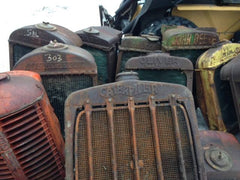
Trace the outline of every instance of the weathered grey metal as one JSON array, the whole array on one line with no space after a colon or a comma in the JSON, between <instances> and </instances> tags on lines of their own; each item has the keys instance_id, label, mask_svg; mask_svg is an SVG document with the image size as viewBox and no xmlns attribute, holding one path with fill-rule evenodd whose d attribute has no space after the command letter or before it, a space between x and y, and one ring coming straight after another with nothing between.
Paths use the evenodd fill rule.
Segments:
<instances>
[{"instance_id":1,"label":"weathered grey metal","mask_svg":"<svg viewBox=\"0 0 240 180\"><path fill-rule=\"evenodd\" d=\"M64 133L64 104L65 100L70 93L74 91L86 88L97 85L97 69L96 64L94 58L90 53L83 49L79 47L60 43L53 41L47 45L36 49L22 57L17 63L14 67L15 70L27 70L37 72L41 75L42 81L47 93L51 103L59 120L61 125L62 133Z\"/></svg>"},{"instance_id":2,"label":"weathered grey metal","mask_svg":"<svg viewBox=\"0 0 240 180\"><path fill-rule=\"evenodd\" d=\"M161 45L159 41L158 42L159 36L157 39L154 35L153 39L152 36L132 36L126 35L122 37L121 45L119 46L119 50L117 63L116 74L120 72L124 71L125 65L125 64L129 58L138 56L145 55L148 53L161 50Z\"/></svg>"},{"instance_id":3,"label":"weathered grey metal","mask_svg":"<svg viewBox=\"0 0 240 180\"><path fill-rule=\"evenodd\" d=\"M47 22L43 22L43 23L32 25L26 26L18 29L12 32L9 38L9 47L10 65L10 69L14 68L13 67L20 58L34 49L48 44L51 41L57 40L59 42L63 43L77 46L81 46L82 42L80 38L73 32L61 26L55 24L51 24Z\"/></svg>"},{"instance_id":4,"label":"weathered grey metal","mask_svg":"<svg viewBox=\"0 0 240 180\"><path fill-rule=\"evenodd\" d=\"M204 167L206 171L207 177L208 179L215 180L238 179L240 179L240 145L236 138L232 135L233 134L217 131L213 131L207 130L205 131L200 131L200 136L204 158Z\"/></svg>"},{"instance_id":5,"label":"weathered grey metal","mask_svg":"<svg viewBox=\"0 0 240 180\"><path fill-rule=\"evenodd\" d=\"M101 83L113 82L115 78L116 67L117 61L117 52L118 46L120 43L122 32L112 28L104 26L101 27L97 26L93 26L76 32L78 36L82 39L83 43L83 44L82 48L86 49L88 51L94 56L98 69L98 78Z\"/></svg>"},{"instance_id":6,"label":"weathered grey metal","mask_svg":"<svg viewBox=\"0 0 240 180\"><path fill-rule=\"evenodd\" d=\"M160 81L164 80L164 82L168 82L169 78L167 75L163 77L159 77L159 71L163 72L161 75L164 75L164 72L175 71L179 71L181 74L186 76L186 80L183 85L187 86L191 91L192 89L193 77L193 65L191 61L186 58L181 57L171 56L169 54L165 53L151 53L151 54L144 56L135 57L131 58L126 62L125 67L126 70L136 71L137 72L143 70L148 70L148 71L144 73L147 73L147 79L140 79L142 80L157 81L162 82ZM176 74L176 82L180 84L181 84L181 82L177 82L178 77L179 79L179 74Z\"/></svg>"}]
</instances>

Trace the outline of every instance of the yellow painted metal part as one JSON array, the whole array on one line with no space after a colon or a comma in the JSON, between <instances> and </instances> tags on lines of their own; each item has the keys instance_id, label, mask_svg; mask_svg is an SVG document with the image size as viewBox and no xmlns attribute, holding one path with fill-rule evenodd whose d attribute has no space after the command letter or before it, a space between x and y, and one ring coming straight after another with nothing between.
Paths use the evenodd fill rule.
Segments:
<instances>
[{"instance_id":1,"label":"yellow painted metal part","mask_svg":"<svg viewBox=\"0 0 240 180\"><path fill-rule=\"evenodd\" d=\"M198 103L203 113L204 116L208 121L210 129L215 130L226 131L226 129L222 116L218 99L217 94L216 88L214 80L215 70L220 66L229 61L233 58L240 54L240 44L236 43L228 43L221 46L215 48L211 48L200 56L196 64L197 94Z\"/></svg>"},{"instance_id":2,"label":"yellow painted metal part","mask_svg":"<svg viewBox=\"0 0 240 180\"><path fill-rule=\"evenodd\" d=\"M233 35L236 31L240 30L240 6L226 6L206 5L179 5L173 9L172 14L174 16L178 16L183 17L191 21L197 25L199 27L212 27L216 28L221 40L226 39L230 40L233 36Z\"/></svg>"}]
</instances>

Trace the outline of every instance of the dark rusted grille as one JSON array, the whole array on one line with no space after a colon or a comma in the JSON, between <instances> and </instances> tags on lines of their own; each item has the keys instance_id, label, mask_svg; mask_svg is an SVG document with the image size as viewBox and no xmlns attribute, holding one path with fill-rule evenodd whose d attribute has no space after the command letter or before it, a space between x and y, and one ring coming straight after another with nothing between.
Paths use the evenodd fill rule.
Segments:
<instances>
[{"instance_id":1,"label":"dark rusted grille","mask_svg":"<svg viewBox=\"0 0 240 180\"><path fill-rule=\"evenodd\" d=\"M42 75L42 81L48 96L51 104L54 109L55 113L57 116L59 120L61 127L62 133L64 133L64 105L65 101L69 94L75 91L93 86L93 79L91 76L87 75Z\"/></svg>"},{"instance_id":2,"label":"dark rusted grille","mask_svg":"<svg viewBox=\"0 0 240 180\"><path fill-rule=\"evenodd\" d=\"M4 133L13 152L27 178L32 179L62 179L64 176L64 167L62 163L61 156L58 151L54 143L54 141L49 129L40 105L35 104L20 111L16 113L0 119L0 123L2 128L2 132ZM4 176L7 171L3 171L0 177ZM0 167L4 162L0 158Z\"/></svg>"},{"instance_id":3,"label":"dark rusted grille","mask_svg":"<svg viewBox=\"0 0 240 180\"><path fill-rule=\"evenodd\" d=\"M124 105L118 105L114 107L108 107L108 111L104 108L93 108L85 106L85 110L80 112L77 118L76 125L76 135L75 144L77 144L75 157L76 179L90 179L89 174L93 174L93 179L114 179L115 176L118 179L131 179L135 178L148 179L157 179L162 175L166 179L197 179L197 175L196 166L194 166L194 161L191 136L187 122L188 120L185 109L179 104L176 105L176 109L168 103L161 104L154 101L148 103L158 103L153 106L148 104L142 104L134 105L134 103L128 102L128 106ZM156 144L160 144L158 149ZM175 114L178 117L174 118ZM178 135L177 131L181 132ZM155 136L157 131L157 137Z\"/></svg>"},{"instance_id":4,"label":"dark rusted grille","mask_svg":"<svg viewBox=\"0 0 240 180\"><path fill-rule=\"evenodd\" d=\"M7 164L3 158L3 157L0 156L0 180L14 180L14 179L10 170L8 169Z\"/></svg>"},{"instance_id":5,"label":"dark rusted grille","mask_svg":"<svg viewBox=\"0 0 240 180\"><path fill-rule=\"evenodd\" d=\"M16 44L14 45L13 46L13 63L12 67L16 64L18 60L26 54L32 51L34 48L29 47L21 45Z\"/></svg>"}]
</instances>

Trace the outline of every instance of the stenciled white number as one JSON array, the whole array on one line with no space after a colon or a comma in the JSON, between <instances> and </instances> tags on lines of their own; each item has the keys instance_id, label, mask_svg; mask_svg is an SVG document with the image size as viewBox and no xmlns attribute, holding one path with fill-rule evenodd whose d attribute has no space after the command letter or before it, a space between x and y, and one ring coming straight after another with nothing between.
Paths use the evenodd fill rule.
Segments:
<instances>
[{"instance_id":1,"label":"stenciled white number","mask_svg":"<svg viewBox=\"0 0 240 180\"><path fill-rule=\"evenodd\" d=\"M61 62L63 60L61 55L59 54L53 54L55 55L51 54L46 54L43 56L47 57L46 62Z\"/></svg>"}]
</instances>

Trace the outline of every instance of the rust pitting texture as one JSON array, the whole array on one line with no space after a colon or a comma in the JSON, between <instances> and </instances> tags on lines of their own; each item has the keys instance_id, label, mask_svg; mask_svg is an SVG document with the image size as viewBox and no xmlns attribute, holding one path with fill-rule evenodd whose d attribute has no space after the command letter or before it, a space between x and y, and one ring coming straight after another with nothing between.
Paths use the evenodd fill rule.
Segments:
<instances>
[{"instance_id":1,"label":"rust pitting texture","mask_svg":"<svg viewBox=\"0 0 240 180\"><path fill-rule=\"evenodd\" d=\"M14 108L9 108L9 112L5 111L1 111L0 118L0 154L1 152L0 161L0 178L5 180L10 179L22 180L27 179L64 179L65 174L63 150L64 143L60 133L59 125L55 115L52 111L45 93L36 73L24 71L8 72L9 77L9 81L1 83L1 88L0 95L8 90L10 93L13 87L14 90L19 89L21 96L28 100L22 101L12 94L12 98L0 100L7 106L11 106L10 101L14 102L21 101L15 104ZM28 92L23 92L27 89L33 84L32 93L28 98Z\"/></svg>"},{"instance_id":2,"label":"rust pitting texture","mask_svg":"<svg viewBox=\"0 0 240 180\"><path fill-rule=\"evenodd\" d=\"M194 118L193 102L189 99L191 95L190 91L185 87L171 84L146 82L147 81L127 80L108 85L104 85L73 93L67 100L65 105L66 143L66 166L67 174L66 179L168 179L199 179L201 175L197 173L202 171L201 166L198 166L200 155L198 151L199 146L198 141L195 137L197 133Z\"/></svg>"}]
</instances>

